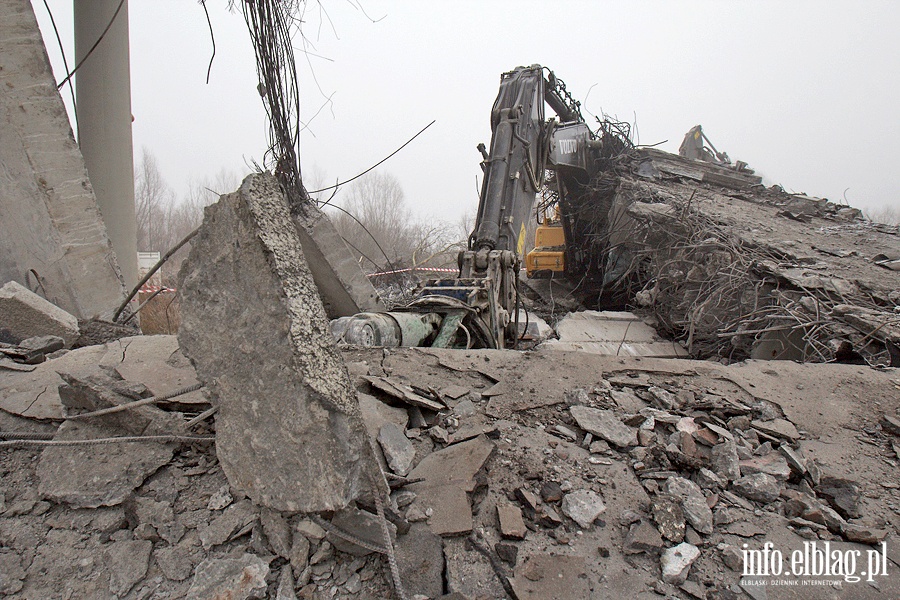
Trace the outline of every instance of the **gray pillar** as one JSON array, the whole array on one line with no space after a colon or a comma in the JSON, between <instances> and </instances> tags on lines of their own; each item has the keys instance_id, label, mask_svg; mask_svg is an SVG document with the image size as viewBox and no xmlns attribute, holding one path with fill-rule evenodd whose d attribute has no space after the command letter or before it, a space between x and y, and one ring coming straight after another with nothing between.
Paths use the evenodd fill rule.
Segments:
<instances>
[{"instance_id":1,"label":"gray pillar","mask_svg":"<svg viewBox=\"0 0 900 600\"><path fill-rule=\"evenodd\" d=\"M112 26L75 75L79 129L79 143L103 219L127 287L132 288L138 281L134 192L128 6L126 0ZM74 0L74 24L76 64L80 62L101 35L118 7L120 0Z\"/></svg>"}]
</instances>

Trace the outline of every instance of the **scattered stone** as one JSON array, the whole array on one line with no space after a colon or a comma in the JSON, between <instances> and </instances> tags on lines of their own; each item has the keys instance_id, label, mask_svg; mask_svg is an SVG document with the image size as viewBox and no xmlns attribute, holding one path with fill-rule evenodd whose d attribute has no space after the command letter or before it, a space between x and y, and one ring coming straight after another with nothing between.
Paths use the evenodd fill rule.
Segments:
<instances>
[{"instance_id":1,"label":"scattered stone","mask_svg":"<svg viewBox=\"0 0 900 600\"><path fill-rule=\"evenodd\" d=\"M389 467L397 475L404 476L408 474L414 460L416 452L414 447L401 428L391 422L383 424L378 435L377 440L383 451Z\"/></svg>"},{"instance_id":2,"label":"scattered stone","mask_svg":"<svg viewBox=\"0 0 900 600\"><path fill-rule=\"evenodd\" d=\"M233 502L233 498L230 492L228 484L226 484L210 496L210 498L207 504L207 509L213 511L223 510Z\"/></svg>"},{"instance_id":3,"label":"scattered stone","mask_svg":"<svg viewBox=\"0 0 900 600\"><path fill-rule=\"evenodd\" d=\"M607 509L601 498L595 492L588 490L578 490L565 495L562 500L561 509L564 514L575 521L582 529L587 529L591 527L596 519Z\"/></svg>"},{"instance_id":4,"label":"scattered stone","mask_svg":"<svg viewBox=\"0 0 900 600\"><path fill-rule=\"evenodd\" d=\"M744 460L739 463L741 475L749 475L757 473L766 473L781 481L787 481L791 475L791 470L786 459L781 455L773 452L762 456L758 456L748 460Z\"/></svg>"},{"instance_id":5,"label":"scattered stone","mask_svg":"<svg viewBox=\"0 0 900 600\"><path fill-rule=\"evenodd\" d=\"M125 596L137 582L144 578L148 569L151 551L153 546L152 542L145 540L137 540L135 541L121 541L110 544L104 551L104 561L110 573L110 579L109 588L111 593L116 596Z\"/></svg>"},{"instance_id":6,"label":"scattered stone","mask_svg":"<svg viewBox=\"0 0 900 600\"><path fill-rule=\"evenodd\" d=\"M786 460L791 470L801 476L807 472L806 459L801 455L799 451L795 450L786 444L780 444L779 451Z\"/></svg>"},{"instance_id":7,"label":"scattered stone","mask_svg":"<svg viewBox=\"0 0 900 600\"><path fill-rule=\"evenodd\" d=\"M732 570L738 572L743 572L744 567L743 564L743 552L738 548L731 545L725 545L721 550L722 559L725 565Z\"/></svg>"},{"instance_id":8,"label":"scattered stone","mask_svg":"<svg viewBox=\"0 0 900 600\"><path fill-rule=\"evenodd\" d=\"M276 179L267 173L247 176L238 192L222 196L216 204L207 208L204 221L180 273L181 321L178 338L185 356L189 357L219 410L216 419L216 453L232 488L247 494L259 505L283 511L316 512L343 508L370 487L365 472L376 465L347 369L331 335L328 321L301 247L301 243L287 203Z\"/></svg>"},{"instance_id":9,"label":"scattered stone","mask_svg":"<svg viewBox=\"0 0 900 600\"><path fill-rule=\"evenodd\" d=\"M326 532L323 528L311 520L309 519L302 519L295 524L295 530L302 534L312 542L318 543L325 538Z\"/></svg>"},{"instance_id":10,"label":"scattered stone","mask_svg":"<svg viewBox=\"0 0 900 600\"><path fill-rule=\"evenodd\" d=\"M278 586L276 592L275 600L298 600L294 591L294 579L290 568L282 567L278 582Z\"/></svg>"},{"instance_id":11,"label":"scattered stone","mask_svg":"<svg viewBox=\"0 0 900 600\"><path fill-rule=\"evenodd\" d=\"M527 510L533 513L538 510L540 503L539 497L526 488L517 488L514 495L524 504Z\"/></svg>"},{"instance_id":12,"label":"scattered stone","mask_svg":"<svg viewBox=\"0 0 900 600\"><path fill-rule=\"evenodd\" d=\"M886 414L881 417L879 422L883 430L895 436L900 436L900 418Z\"/></svg>"},{"instance_id":13,"label":"scattered stone","mask_svg":"<svg viewBox=\"0 0 900 600\"><path fill-rule=\"evenodd\" d=\"M331 521L333 526L354 536L379 547L384 547L385 543L380 520L377 515L355 508L347 508L335 514ZM327 539L338 550L358 556L369 555L372 551L347 541L331 532L327 532ZM392 539L396 537L396 526L388 521L388 527L391 532Z\"/></svg>"},{"instance_id":14,"label":"scattered stone","mask_svg":"<svg viewBox=\"0 0 900 600\"><path fill-rule=\"evenodd\" d=\"M554 528L560 526L562 523L562 519L556 510L551 506L544 506L541 511L538 520L541 525L550 528Z\"/></svg>"},{"instance_id":15,"label":"scattered stone","mask_svg":"<svg viewBox=\"0 0 900 600\"><path fill-rule=\"evenodd\" d=\"M428 430L429 435L437 442L446 445L450 444L450 436L448 431L442 427L435 425Z\"/></svg>"},{"instance_id":16,"label":"scattered stone","mask_svg":"<svg viewBox=\"0 0 900 600\"><path fill-rule=\"evenodd\" d=\"M659 532L664 538L673 542L680 542L684 539L686 522L684 514L679 501L674 497L664 494L659 494L652 499L650 507L652 517L658 528Z\"/></svg>"},{"instance_id":17,"label":"scattered stone","mask_svg":"<svg viewBox=\"0 0 900 600\"><path fill-rule=\"evenodd\" d=\"M500 559L511 566L515 567L517 562L518 550L517 546L511 544L499 543L499 542L494 545L494 549Z\"/></svg>"},{"instance_id":18,"label":"scattered stone","mask_svg":"<svg viewBox=\"0 0 900 600\"><path fill-rule=\"evenodd\" d=\"M551 432L555 433L561 436L571 442L576 441L578 437L576 433L567 427L558 424L551 427Z\"/></svg>"},{"instance_id":19,"label":"scattered stone","mask_svg":"<svg viewBox=\"0 0 900 600\"><path fill-rule=\"evenodd\" d=\"M77 318L13 280L0 287L0 327L19 342L32 337L52 335L64 339L66 347L70 347L79 336L79 330Z\"/></svg>"},{"instance_id":20,"label":"scattered stone","mask_svg":"<svg viewBox=\"0 0 900 600\"><path fill-rule=\"evenodd\" d=\"M546 481L541 488L541 497L544 502L549 502L553 503L558 502L563 498L563 491L561 487L558 483L551 481Z\"/></svg>"},{"instance_id":21,"label":"scattered stone","mask_svg":"<svg viewBox=\"0 0 900 600\"><path fill-rule=\"evenodd\" d=\"M666 493L680 500L683 513L686 519L697 531L709 536L713 530L713 518L712 513L700 488L693 482L682 477L671 477L666 482L664 489Z\"/></svg>"},{"instance_id":22,"label":"scattered stone","mask_svg":"<svg viewBox=\"0 0 900 600\"><path fill-rule=\"evenodd\" d=\"M407 590L426 595L431 598L439 597L443 592L444 553L441 538L430 531L428 526L424 524L413 524L407 534L398 537L395 546L395 553L402 581Z\"/></svg>"},{"instance_id":23,"label":"scattered stone","mask_svg":"<svg viewBox=\"0 0 900 600\"><path fill-rule=\"evenodd\" d=\"M773 502L779 498L780 494L781 486L775 478L770 475L763 473L758 473L742 477L733 482L733 489L739 494L751 500L767 503Z\"/></svg>"},{"instance_id":24,"label":"scattered stone","mask_svg":"<svg viewBox=\"0 0 900 600\"><path fill-rule=\"evenodd\" d=\"M275 554L283 558L289 558L291 555L292 543L292 537L290 527L288 521L278 512L263 507L260 511L260 522L269 547Z\"/></svg>"},{"instance_id":25,"label":"scattered stone","mask_svg":"<svg viewBox=\"0 0 900 600\"><path fill-rule=\"evenodd\" d=\"M828 500L829 504L835 508L842 517L853 519L862 517L859 504L861 496L858 484L851 480L826 476L821 478L820 484L816 486L815 491L821 496Z\"/></svg>"},{"instance_id":26,"label":"scattered stone","mask_svg":"<svg viewBox=\"0 0 900 600\"><path fill-rule=\"evenodd\" d=\"M878 544L886 539L888 533L888 529L880 529L860 524L850 523L843 525L842 532L845 538L849 541L872 545Z\"/></svg>"},{"instance_id":27,"label":"scattered stone","mask_svg":"<svg viewBox=\"0 0 900 600\"><path fill-rule=\"evenodd\" d=\"M249 531L249 527L256 521L258 515L252 501L244 500L230 506L220 515L213 520L208 526L199 528L198 532L201 543L207 549L224 543L243 532Z\"/></svg>"},{"instance_id":28,"label":"scattered stone","mask_svg":"<svg viewBox=\"0 0 900 600\"><path fill-rule=\"evenodd\" d=\"M207 559L198 566L186 596L190 598L226 598L230 600L245 600L251 598L263 598L267 589L266 578L269 572L269 565L257 556L250 554L244 554L239 558L229 558Z\"/></svg>"},{"instance_id":29,"label":"scattered stone","mask_svg":"<svg viewBox=\"0 0 900 600\"><path fill-rule=\"evenodd\" d=\"M295 531L292 536L291 547L287 557L294 572L299 578L308 566L310 562L309 556L311 547L310 541L299 531Z\"/></svg>"},{"instance_id":30,"label":"scattered stone","mask_svg":"<svg viewBox=\"0 0 900 600\"><path fill-rule=\"evenodd\" d=\"M773 420L765 421L755 420L750 423L752 427L766 434L791 441L798 439L800 435L793 423L784 419L778 418Z\"/></svg>"},{"instance_id":31,"label":"scattered stone","mask_svg":"<svg viewBox=\"0 0 900 600\"><path fill-rule=\"evenodd\" d=\"M522 515L521 510L515 505L504 503L498 503L496 508L497 510L501 536L506 539L524 539L527 531Z\"/></svg>"},{"instance_id":32,"label":"scattered stone","mask_svg":"<svg viewBox=\"0 0 900 600\"><path fill-rule=\"evenodd\" d=\"M570 412L581 428L617 446L622 447L637 445L637 439L635 430L622 423L613 411L575 405L570 407Z\"/></svg>"},{"instance_id":33,"label":"scattered stone","mask_svg":"<svg viewBox=\"0 0 900 600\"><path fill-rule=\"evenodd\" d=\"M711 450L710 459L711 470L724 479L729 482L738 479L741 475L737 450L737 446L733 440L726 440L725 442L713 446Z\"/></svg>"},{"instance_id":34,"label":"scattered stone","mask_svg":"<svg viewBox=\"0 0 900 600\"><path fill-rule=\"evenodd\" d=\"M668 549L663 552L660 560L662 573L662 578L664 582L674 585L680 585L686 580L691 567L700 555L700 551L697 547L687 543L682 543L674 547Z\"/></svg>"},{"instance_id":35,"label":"scattered stone","mask_svg":"<svg viewBox=\"0 0 900 600\"><path fill-rule=\"evenodd\" d=\"M476 414L477 411L475 406L471 399L466 398L456 404L453 408L453 412L457 415L461 417L470 417Z\"/></svg>"},{"instance_id":36,"label":"scattered stone","mask_svg":"<svg viewBox=\"0 0 900 600\"><path fill-rule=\"evenodd\" d=\"M154 554L157 564L165 577L174 581L182 581L190 577L193 572L194 565L191 560L191 555L187 550L179 545L157 549Z\"/></svg>"},{"instance_id":37,"label":"scattered stone","mask_svg":"<svg viewBox=\"0 0 900 600\"><path fill-rule=\"evenodd\" d=\"M630 528L625 537L623 545L623 551L626 555L642 553L643 552L654 554L659 553L663 546L663 541L657 528L651 523L645 520L641 520L640 522Z\"/></svg>"},{"instance_id":38,"label":"scattered stone","mask_svg":"<svg viewBox=\"0 0 900 600\"><path fill-rule=\"evenodd\" d=\"M727 482L722 478L711 470L704 467L699 470L696 475L696 482L701 488L710 489L721 489L727 487Z\"/></svg>"},{"instance_id":39,"label":"scattered stone","mask_svg":"<svg viewBox=\"0 0 900 600\"><path fill-rule=\"evenodd\" d=\"M652 399L659 409L668 410L674 408L677 404L677 399L675 395L661 388L654 386L650 386L647 390L652 397Z\"/></svg>"}]
</instances>

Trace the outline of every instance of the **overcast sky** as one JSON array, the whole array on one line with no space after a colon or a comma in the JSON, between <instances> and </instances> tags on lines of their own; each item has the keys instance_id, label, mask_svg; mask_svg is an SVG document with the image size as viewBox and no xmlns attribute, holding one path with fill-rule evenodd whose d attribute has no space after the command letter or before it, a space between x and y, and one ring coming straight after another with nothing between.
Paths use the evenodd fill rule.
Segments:
<instances>
[{"instance_id":1,"label":"overcast sky","mask_svg":"<svg viewBox=\"0 0 900 600\"><path fill-rule=\"evenodd\" d=\"M476 207L480 158L475 145L490 141L489 112L496 95L501 72L536 62L552 68L584 106L587 120L603 112L637 124L638 140L675 153L687 129L699 123L715 145L787 190L842 201L861 208L900 207L900 171L894 162L900 154L900 47L898 2L776 1L510 1L320 0L328 19L311 0L304 31L316 56L298 53L304 121L311 121L302 138L301 159L308 186L350 178L385 156L434 119L435 125L379 169L399 178L410 206L419 216L453 220ZM250 160L261 160L266 145L264 112L257 92L254 56L241 14L226 11L227 0L208 0L217 49L209 86L204 83L212 45L202 7L194 0L130 0L132 87L135 157L144 146L156 156L164 176L179 195L185 194L190 180L213 175L222 168L244 172ZM49 0L72 63L71 0ZM54 37L47 46L59 80L64 73ZM51 32L43 2L32 0L46 38Z\"/></svg>"}]
</instances>

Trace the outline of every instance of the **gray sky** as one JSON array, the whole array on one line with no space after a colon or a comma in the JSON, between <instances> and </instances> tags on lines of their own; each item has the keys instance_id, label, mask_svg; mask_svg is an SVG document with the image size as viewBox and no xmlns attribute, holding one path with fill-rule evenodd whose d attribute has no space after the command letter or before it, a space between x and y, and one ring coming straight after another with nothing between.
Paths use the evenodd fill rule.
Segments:
<instances>
[{"instance_id":1,"label":"gray sky","mask_svg":"<svg viewBox=\"0 0 900 600\"><path fill-rule=\"evenodd\" d=\"M750 164L767 182L839 202L845 193L852 206L877 209L886 205L900 211L900 171L893 162L900 153L900 35L900 2L777 1L507 1L321 0L327 19L312 0L304 29L309 51L325 58L298 53L304 121L312 119L302 138L301 159L308 186L347 179L384 157L435 118L436 124L379 169L397 176L416 215L454 221L477 205L476 181L480 176L477 142L490 142L489 114L503 70L536 62L552 68L584 106L587 120L603 112L637 124L639 142L675 152L687 129L699 123L718 149ZM207 0L218 47L209 85L204 84L211 47L204 11L195 0L130 0L132 95L136 157L144 146L156 155L164 176L180 196L191 180L213 175L222 168L245 172L250 159L260 160L266 147L264 113L256 88L255 62L242 16L225 10L226 0ZM48 0L71 54L71 0ZM32 1L46 36L51 33L43 2ZM63 72L54 37L47 46L59 79Z\"/></svg>"}]
</instances>

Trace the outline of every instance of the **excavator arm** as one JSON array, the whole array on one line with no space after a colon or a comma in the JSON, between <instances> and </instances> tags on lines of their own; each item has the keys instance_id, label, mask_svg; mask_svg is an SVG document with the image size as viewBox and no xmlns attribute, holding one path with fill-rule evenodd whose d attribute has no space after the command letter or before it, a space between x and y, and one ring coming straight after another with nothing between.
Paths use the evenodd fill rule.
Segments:
<instances>
[{"instance_id":1,"label":"excavator arm","mask_svg":"<svg viewBox=\"0 0 900 600\"><path fill-rule=\"evenodd\" d=\"M407 306L389 313L366 313L336 320L331 326L337 339L359 345L382 345L501 348L515 343L517 335L518 276L525 247L526 227L548 168L564 173L587 174L590 167L589 149L592 135L581 115L579 106L552 72L538 64L515 69L502 75L499 92L491 112L492 137L489 152L480 144L484 176L475 226L468 240L468 248L459 254L460 273L456 278L432 280L421 287L415 300ZM550 106L559 119L545 119L545 106Z\"/></svg>"}]
</instances>

